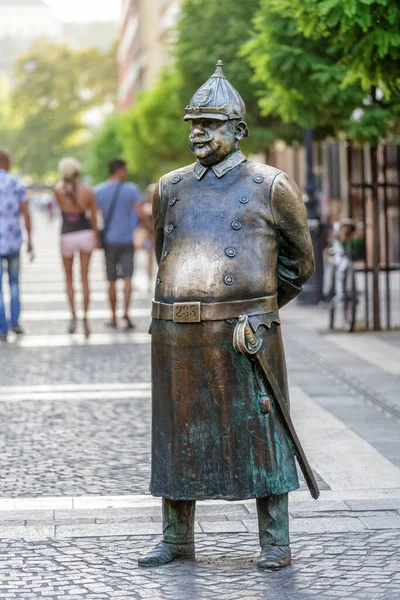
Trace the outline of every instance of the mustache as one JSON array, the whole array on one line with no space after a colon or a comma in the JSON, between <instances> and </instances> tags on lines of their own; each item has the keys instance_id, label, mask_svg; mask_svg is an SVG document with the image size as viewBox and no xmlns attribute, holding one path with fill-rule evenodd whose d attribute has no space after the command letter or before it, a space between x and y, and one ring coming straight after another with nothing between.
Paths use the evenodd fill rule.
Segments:
<instances>
[{"instance_id":1,"label":"mustache","mask_svg":"<svg viewBox=\"0 0 400 600\"><path fill-rule=\"evenodd\" d=\"M203 144L211 142L213 140L214 136L210 136L204 137L205 136L200 137L194 136L190 136L189 138L189 142L192 144Z\"/></svg>"}]
</instances>

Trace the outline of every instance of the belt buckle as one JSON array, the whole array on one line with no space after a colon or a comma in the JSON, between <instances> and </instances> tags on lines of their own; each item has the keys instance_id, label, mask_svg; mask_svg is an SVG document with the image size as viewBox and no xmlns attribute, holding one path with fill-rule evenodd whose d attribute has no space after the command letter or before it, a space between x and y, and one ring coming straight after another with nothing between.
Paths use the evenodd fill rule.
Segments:
<instances>
[{"instance_id":1,"label":"belt buckle","mask_svg":"<svg viewBox=\"0 0 400 600\"><path fill-rule=\"evenodd\" d=\"M177 323L192 323L201 321L201 302L181 302L179 303L173 303L173 321Z\"/></svg>"}]
</instances>

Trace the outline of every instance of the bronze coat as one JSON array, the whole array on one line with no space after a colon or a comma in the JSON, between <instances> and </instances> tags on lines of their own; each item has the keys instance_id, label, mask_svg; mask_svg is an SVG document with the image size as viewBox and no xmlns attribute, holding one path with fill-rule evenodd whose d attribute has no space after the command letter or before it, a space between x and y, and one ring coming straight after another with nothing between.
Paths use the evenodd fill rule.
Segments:
<instances>
[{"instance_id":1,"label":"bronze coat","mask_svg":"<svg viewBox=\"0 0 400 600\"><path fill-rule=\"evenodd\" d=\"M154 319L151 327L152 339L153 421L151 493L178 500L216 498L234 500L282 494L298 487L294 458L285 432L273 409L269 415L261 411L261 402L268 393L249 357L236 354L231 346L235 322L218 321L187 324ZM304 204L297 187L286 175L271 167L247 161L237 152L212 169L204 170L198 165L192 165L164 176L158 186L153 205L156 251L159 267L155 299L163 302L190 301L212 302L249 299L277 293L280 307L297 295L314 270L313 255ZM257 317L265 353L288 400L286 369L278 312Z\"/></svg>"}]
</instances>

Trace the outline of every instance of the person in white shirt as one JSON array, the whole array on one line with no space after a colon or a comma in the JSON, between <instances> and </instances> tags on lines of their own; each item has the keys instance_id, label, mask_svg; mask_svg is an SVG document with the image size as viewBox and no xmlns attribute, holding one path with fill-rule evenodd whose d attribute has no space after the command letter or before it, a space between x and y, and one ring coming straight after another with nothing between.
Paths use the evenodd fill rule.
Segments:
<instances>
[{"instance_id":1,"label":"person in white shirt","mask_svg":"<svg viewBox=\"0 0 400 600\"><path fill-rule=\"evenodd\" d=\"M19 292L19 275L20 249L23 243L23 238L21 226L21 214L24 219L27 234L28 252L32 252L31 222L28 204L27 190L17 177L10 174L11 158L8 152L0 149L0 341L6 341L9 329L18 335L23 333L19 320L21 310ZM5 265L8 272L11 299L10 306L10 319L7 318L5 305L3 297L3 274Z\"/></svg>"}]
</instances>

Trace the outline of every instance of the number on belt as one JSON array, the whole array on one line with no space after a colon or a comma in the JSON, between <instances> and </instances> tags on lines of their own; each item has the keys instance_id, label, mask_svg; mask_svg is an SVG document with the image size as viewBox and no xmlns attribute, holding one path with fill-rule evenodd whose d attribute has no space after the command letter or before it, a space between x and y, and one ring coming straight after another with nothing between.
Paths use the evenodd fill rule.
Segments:
<instances>
[{"instance_id":1,"label":"number on belt","mask_svg":"<svg viewBox=\"0 0 400 600\"><path fill-rule=\"evenodd\" d=\"M179 323L201 322L200 302L185 302L183 303L174 303L173 308L173 321Z\"/></svg>"}]
</instances>

